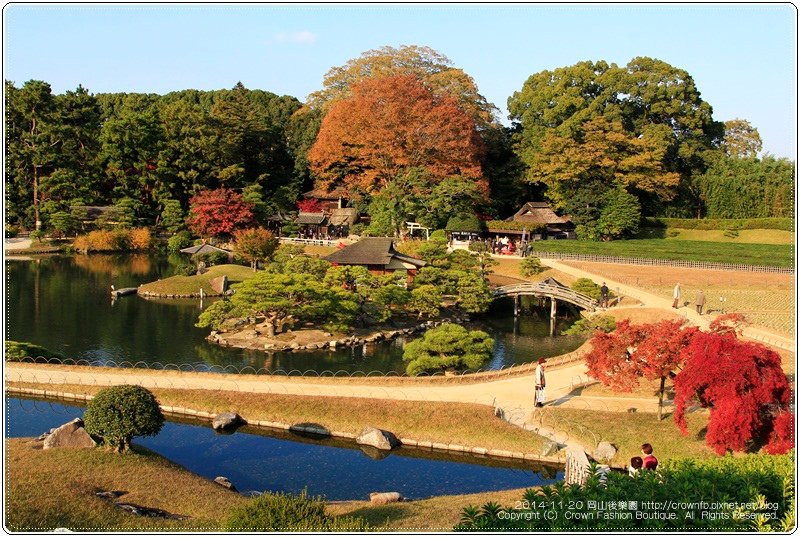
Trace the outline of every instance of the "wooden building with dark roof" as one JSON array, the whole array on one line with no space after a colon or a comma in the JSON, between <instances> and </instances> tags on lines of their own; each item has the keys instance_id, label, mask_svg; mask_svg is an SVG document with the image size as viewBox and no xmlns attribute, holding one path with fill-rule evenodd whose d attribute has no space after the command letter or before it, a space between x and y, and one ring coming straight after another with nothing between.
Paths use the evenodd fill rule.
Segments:
<instances>
[{"instance_id":1,"label":"wooden building with dark roof","mask_svg":"<svg viewBox=\"0 0 800 537\"><path fill-rule=\"evenodd\" d=\"M559 216L553 211L548 203L539 201L540 202L527 202L512 216L504 220L510 224L504 229L502 222L490 227L490 232L497 235L521 235L526 230L526 236L532 236L534 240L547 238L556 239L576 239L574 224L568 217Z\"/></svg>"},{"instance_id":2,"label":"wooden building with dark roof","mask_svg":"<svg viewBox=\"0 0 800 537\"><path fill-rule=\"evenodd\" d=\"M394 239L390 237L366 237L353 244L345 247L323 258L335 265L365 266L371 273L378 275L390 274L401 271L405 271L409 279L413 279L418 269L426 265L425 261L397 252L394 248Z\"/></svg>"}]
</instances>

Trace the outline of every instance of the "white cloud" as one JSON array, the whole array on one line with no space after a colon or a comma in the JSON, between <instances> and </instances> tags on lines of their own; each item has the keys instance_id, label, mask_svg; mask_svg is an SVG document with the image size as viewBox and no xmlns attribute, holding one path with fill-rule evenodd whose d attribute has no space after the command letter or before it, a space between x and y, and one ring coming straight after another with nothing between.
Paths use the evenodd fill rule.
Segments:
<instances>
[{"instance_id":1,"label":"white cloud","mask_svg":"<svg viewBox=\"0 0 800 537\"><path fill-rule=\"evenodd\" d=\"M316 35L306 30L295 32L282 32L276 33L271 41L277 43L285 43L309 45L315 43L316 39Z\"/></svg>"}]
</instances>

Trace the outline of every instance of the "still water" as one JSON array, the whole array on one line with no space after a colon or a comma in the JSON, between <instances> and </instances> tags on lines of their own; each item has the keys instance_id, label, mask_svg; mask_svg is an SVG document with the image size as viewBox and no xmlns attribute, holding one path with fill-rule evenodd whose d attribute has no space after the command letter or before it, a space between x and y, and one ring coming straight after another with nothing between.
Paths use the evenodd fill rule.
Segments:
<instances>
[{"instance_id":1,"label":"still water","mask_svg":"<svg viewBox=\"0 0 800 537\"><path fill-rule=\"evenodd\" d=\"M245 428L231 435L218 435L209 426L169 421L156 437L134 439L134 443L144 446L196 473L210 479L225 475L241 491L253 490L298 493L305 489L312 495L321 495L329 500L368 499L371 491L396 491L409 498L424 498L437 495L462 494L530 487L550 483L562 478L562 472L556 467L454 454L439 454L426 450L402 448L393 451L387 456L364 452L355 443L332 439L314 440L295 435ZM84 408L64 404L21 398L6 398L6 438L33 437L83 415Z\"/></svg>"},{"instance_id":2,"label":"still water","mask_svg":"<svg viewBox=\"0 0 800 537\"><path fill-rule=\"evenodd\" d=\"M177 258L142 255L96 255L52 256L29 261L6 261L7 313L7 339L32 342L73 359L84 359L99 363L108 360L168 364L204 364L208 365L263 368L273 371L373 371L402 373L406 368L402 360L403 340L397 340L364 347L303 352L267 354L263 352L218 347L205 341L208 331L194 326L202 307L210 303L197 300L146 300L133 295L111 302L109 286L130 287L172 275ZM496 341L493 358L488 367L494 369L573 351L583 342L581 337L549 336L549 320L547 311L535 309L515 321L510 298L494 302L491 310L475 327L488 331ZM564 317L558 318L557 333L569 326L576 318L575 311L560 305Z\"/></svg>"}]
</instances>

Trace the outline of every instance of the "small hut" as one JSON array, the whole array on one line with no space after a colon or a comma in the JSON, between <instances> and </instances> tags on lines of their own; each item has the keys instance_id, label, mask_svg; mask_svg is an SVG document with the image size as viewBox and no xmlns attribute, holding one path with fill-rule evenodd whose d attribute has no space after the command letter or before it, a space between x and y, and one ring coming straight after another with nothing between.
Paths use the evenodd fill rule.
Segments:
<instances>
[{"instance_id":1,"label":"small hut","mask_svg":"<svg viewBox=\"0 0 800 537\"><path fill-rule=\"evenodd\" d=\"M394 248L394 239L390 237L366 237L323 258L335 265L365 266L371 273L378 275L390 274L402 271L406 272L408 279L412 281L418 269L426 265L425 261L399 253Z\"/></svg>"}]
</instances>

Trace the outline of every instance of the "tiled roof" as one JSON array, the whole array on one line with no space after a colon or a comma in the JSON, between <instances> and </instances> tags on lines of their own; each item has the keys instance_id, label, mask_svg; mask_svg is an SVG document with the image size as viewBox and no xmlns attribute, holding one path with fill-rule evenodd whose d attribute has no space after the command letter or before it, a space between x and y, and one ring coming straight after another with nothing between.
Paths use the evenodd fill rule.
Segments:
<instances>
[{"instance_id":1,"label":"tiled roof","mask_svg":"<svg viewBox=\"0 0 800 537\"><path fill-rule=\"evenodd\" d=\"M300 212L297 217L296 222L298 224L310 224L317 225L322 224L325 219L325 213L316 213Z\"/></svg>"},{"instance_id":2,"label":"tiled roof","mask_svg":"<svg viewBox=\"0 0 800 537\"><path fill-rule=\"evenodd\" d=\"M396 252L393 247L394 238L388 237L365 237L354 243L323 258L332 263L350 265L388 265L394 259L420 267L426 265L424 261Z\"/></svg>"}]
</instances>

